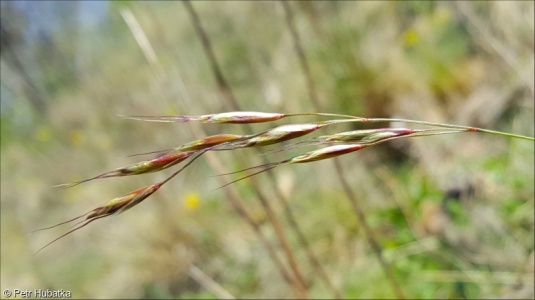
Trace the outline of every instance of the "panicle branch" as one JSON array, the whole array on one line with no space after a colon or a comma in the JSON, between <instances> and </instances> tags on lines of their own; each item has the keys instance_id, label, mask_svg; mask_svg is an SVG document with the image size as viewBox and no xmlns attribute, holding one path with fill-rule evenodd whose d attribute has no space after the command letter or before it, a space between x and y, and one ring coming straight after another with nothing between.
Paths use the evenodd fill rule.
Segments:
<instances>
[{"instance_id":1,"label":"panicle branch","mask_svg":"<svg viewBox=\"0 0 535 300\"><path fill-rule=\"evenodd\" d=\"M344 123L402 122L436 127L431 129L389 128L365 129L349 131L320 136L283 147L276 151L284 151L298 147L316 145L328 145L322 148L276 162L268 163L221 175L227 175L260 168L261 170L230 182L220 188L247 178L287 164L305 163L332 158L353 152L395 139L414 137L419 137L466 132L478 132L534 141L533 137L513 134L466 126L401 119L373 118L364 118L338 114L318 113L301 113L291 114L252 112L229 112L224 113L196 116L179 115L175 116L131 116L125 118L149 121L168 122L188 122L244 124L275 121L286 117L297 116L324 116L344 118L312 123L288 124L279 126L254 134L247 135L229 134L217 134L189 142L172 149L150 152L145 154L158 153L159 155L152 159L146 160L83 180L58 186L72 187L85 182L103 178L129 176L162 171L192 157L190 161L163 181L152 185L137 189L114 199L84 214L52 226L36 230L37 231L49 229L81 219L71 230L42 247L36 252L39 252L56 241L86 226L92 222L105 217L123 212L135 206L145 200L206 152L216 150L231 150L235 149L271 145L295 139L311 133L321 128L332 125Z\"/></svg>"},{"instance_id":2,"label":"panicle branch","mask_svg":"<svg viewBox=\"0 0 535 300\"><path fill-rule=\"evenodd\" d=\"M35 254L39 253L42 250L62 238L82 228L96 220L116 214L119 214L135 206L153 194L192 163L209 149L199 151L198 155L194 157L185 165L166 179L158 183L134 190L122 196L114 198L103 205L67 221L62 222L55 225L33 231L35 232L49 229L72 222L79 219L84 218L81 222L75 224L75 226L81 223L82 224L53 240L38 250Z\"/></svg>"}]
</instances>

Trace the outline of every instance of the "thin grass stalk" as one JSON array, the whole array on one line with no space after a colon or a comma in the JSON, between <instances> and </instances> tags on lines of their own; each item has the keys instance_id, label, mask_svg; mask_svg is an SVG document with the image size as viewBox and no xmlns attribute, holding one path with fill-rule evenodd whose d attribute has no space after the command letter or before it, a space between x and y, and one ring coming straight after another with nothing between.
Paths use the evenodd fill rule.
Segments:
<instances>
[{"instance_id":1,"label":"thin grass stalk","mask_svg":"<svg viewBox=\"0 0 535 300\"><path fill-rule=\"evenodd\" d=\"M293 290L297 298L302 298L303 292L299 290L294 278L288 271L280 259L275 249L264 234L259 225L250 215L242 204L237 192L233 188L225 189L225 194L231 205L237 214L244 219L246 223L250 225L263 246L267 251L273 262L277 270L280 272L281 276ZM207 153L206 156L211 167L218 172L224 172L226 171L221 163L213 153ZM189 128L192 133L197 136L207 136L206 132L200 128L195 129L190 126ZM165 76L170 81L169 75L162 68L158 68ZM219 180L223 183L226 183L226 179L222 178ZM160 66L156 57L156 62L151 62ZM186 3L187 6L190 3Z\"/></svg>"},{"instance_id":2,"label":"thin grass stalk","mask_svg":"<svg viewBox=\"0 0 535 300\"><path fill-rule=\"evenodd\" d=\"M305 252L310 263L313 267L318 273L325 283L328 288L333 292L334 296L338 299L342 299L343 297L342 293L339 290L333 283L328 274L314 253L306 236L303 232L298 223L295 217L287 199L283 194L278 185L274 174L271 170L267 172L270 182L277 198L280 201L287 220L295 232L299 243L303 248Z\"/></svg>"},{"instance_id":3,"label":"thin grass stalk","mask_svg":"<svg viewBox=\"0 0 535 300\"><path fill-rule=\"evenodd\" d=\"M356 215L359 223L364 228L370 244L380 263L396 295L400 299L404 299L405 297L397 280L394 275L391 267L385 260L382 253L382 249L377 241L374 233L367 223L364 212L359 205L357 199L350 188L344 175L342 167L338 159L334 157L334 163L337 175L338 178L342 185L346 195L351 204ZM289 3L285 1L280 1L286 14L286 20L294 41L294 45L296 53L300 62L303 74L307 79L308 89L311 101L316 111L322 111L319 101L311 99L318 99L313 78L309 68L307 59L300 41L300 36L295 25L293 13Z\"/></svg>"},{"instance_id":4,"label":"thin grass stalk","mask_svg":"<svg viewBox=\"0 0 535 300\"><path fill-rule=\"evenodd\" d=\"M445 128L456 129L460 129L464 130L468 132L478 132L491 134L503 136L507 137L516 138L533 141L535 141L535 138L526 136L509 133L503 132L487 129L475 127L459 125L448 124L432 122L413 120L408 119L386 118L360 118L364 123L387 122L399 122L424 125L441 127Z\"/></svg>"},{"instance_id":5,"label":"thin grass stalk","mask_svg":"<svg viewBox=\"0 0 535 300\"><path fill-rule=\"evenodd\" d=\"M309 244L294 217L285 198L280 191L275 180L274 174L268 171L270 179L278 198L282 204L287 218L289 221L291 227L298 237L299 242L305 250L311 263L318 272L327 285L334 293L337 298L341 298L341 294L336 289L327 275L327 274L311 250ZM230 103L235 104L232 106L239 106L232 93L230 87L226 82L220 70L216 61L215 56L211 50L210 42L200 26L200 22L197 22L199 26L196 26L197 33L202 36L202 41L209 58L221 91L225 95L230 98ZM258 195L269 216L272 210L267 202L262 201L262 197L258 187L254 187ZM191 4L187 3L191 8L192 13L195 14ZM274 227L277 228L278 221L275 220ZM295 263L294 259L289 261L291 265ZM292 114L292 116L297 115L310 115L308 114ZM333 116L330 114L322 114L326 116ZM198 21L198 18L195 18Z\"/></svg>"},{"instance_id":6,"label":"thin grass stalk","mask_svg":"<svg viewBox=\"0 0 535 300\"><path fill-rule=\"evenodd\" d=\"M286 238L283 228L280 221L275 212L269 203L266 196L263 193L255 178L250 181L258 198L267 214L268 219L270 219L273 227L277 235L280 236L280 243L283 250L286 254L288 256L292 255L293 253L292 249ZM306 282L299 269L297 262L294 260L289 260L290 267L295 274L296 280L298 284L302 286L307 293L305 295L308 299L308 287Z\"/></svg>"},{"instance_id":7,"label":"thin grass stalk","mask_svg":"<svg viewBox=\"0 0 535 300\"><path fill-rule=\"evenodd\" d=\"M220 92L227 103L233 110L240 111L240 107L224 77L218 64L210 42L202 26L198 16L189 0L183 2L190 17L194 28L203 45L203 49L210 63L211 69L214 74ZM308 289L303 280L302 279L303 277L298 267L293 253L290 248L290 251L285 251L286 256L289 263L294 274L293 286L299 291L301 298L308 298ZM281 246L285 242L284 232L275 230ZM271 224L275 227L274 223L278 223L276 215L270 214L266 211ZM246 126L247 133L251 135L251 129ZM269 202L266 202L266 206L270 207Z\"/></svg>"},{"instance_id":8,"label":"thin grass stalk","mask_svg":"<svg viewBox=\"0 0 535 300\"><path fill-rule=\"evenodd\" d=\"M282 0L281 3L284 9L286 17L286 22L290 31L294 44L294 48L297 54L301 69L302 69L303 75L305 77L308 89L309 98L315 108L320 108L321 106L318 95L316 89L315 82L311 74L308 62L301 43L300 36L295 25L293 13L290 5L289 1Z\"/></svg>"},{"instance_id":9,"label":"thin grass stalk","mask_svg":"<svg viewBox=\"0 0 535 300\"><path fill-rule=\"evenodd\" d=\"M245 220L247 224L249 224L272 259L276 267L285 281L293 288L297 297L302 297L303 292L297 288L298 284L295 282L295 278L290 274L278 256L272 244L268 240L258 223L253 219L239 199L238 193L236 192L234 188L224 189L225 194L235 212ZM226 171L219 159L212 153L207 153L208 162L213 169L217 172L224 172ZM228 184L227 180L221 178L220 181L223 184Z\"/></svg>"},{"instance_id":10,"label":"thin grass stalk","mask_svg":"<svg viewBox=\"0 0 535 300\"><path fill-rule=\"evenodd\" d=\"M303 292L295 287L298 285L295 278L290 274L278 256L276 251L272 244L270 243L257 222L249 214L243 204L242 204L237 192L233 189L225 189L225 194L231 205L237 214L245 220L247 224L249 224L272 259L277 269L283 278L294 290L298 298L303 296ZM223 165L213 153L207 153L208 161L212 169L216 170L216 172L225 171ZM196 130L189 128L193 131L201 131L203 134L196 133L198 136L206 134L202 128L196 128ZM216 146L212 146L209 150L214 150ZM227 180L219 180L226 184ZM243 138L247 138L244 135ZM188 143L187 145L192 143Z\"/></svg>"},{"instance_id":11,"label":"thin grass stalk","mask_svg":"<svg viewBox=\"0 0 535 300\"><path fill-rule=\"evenodd\" d=\"M190 17L192 21L192 24L197 35L201 41L204 52L208 59L209 64L212 71L214 75L219 89L224 99L230 106L233 110L238 111L242 111L230 87L226 81L224 77L220 67L215 56L211 43L207 35L202 27L200 20L193 6L189 0L182 1L183 2Z\"/></svg>"},{"instance_id":12,"label":"thin grass stalk","mask_svg":"<svg viewBox=\"0 0 535 300\"><path fill-rule=\"evenodd\" d=\"M369 226L364 212L352 190L346 180L340 180L344 191L349 200L354 213L356 214L359 225L363 228L368 241L382 268L398 299L405 299L404 294L398 282L390 265L384 257L382 248L378 242L373 229ZM339 175L338 177L344 177L344 171L338 159L334 159L334 163L336 170Z\"/></svg>"},{"instance_id":13,"label":"thin grass stalk","mask_svg":"<svg viewBox=\"0 0 535 300\"><path fill-rule=\"evenodd\" d=\"M239 105L234 96L230 87L227 83L220 69L212 49L211 44L201 25L193 7L187 0L185 4L192 18L196 32L201 39L205 52L208 57L211 66L217 81L219 89L223 96L234 110L240 110ZM297 222L291 213L286 212L290 209L285 198L276 197L281 201L292 229L297 234L300 245L304 248L311 263L317 269L319 274L330 288L334 290L335 295L338 297L340 293L336 291L331 281L328 277L310 248L309 244L306 240L300 228L296 226ZM291 252L288 248L284 246L286 239L282 230L278 231L279 239L287 255L289 263L294 271L296 277L304 284L304 281ZM277 228L278 220L275 214L268 213L272 210L268 202L262 204L266 208L266 212L271 221L275 229ZM260 192L257 189L257 193L261 202ZM269 178L274 179L274 175L272 173ZM275 190L279 187L274 182ZM265 157L261 158L265 161ZM278 192L279 195L283 193ZM249 134L251 132L249 128Z\"/></svg>"},{"instance_id":14,"label":"thin grass stalk","mask_svg":"<svg viewBox=\"0 0 535 300\"><path fill-rule=\"evenodd\" d=\"M195 265L191 265L188 271L188 275L192 278L203 287L207 290L214 294L218 299L227 299L231 300L236 298L226 290L213 279L196 266Z\"/></svg>"}]
</instances>

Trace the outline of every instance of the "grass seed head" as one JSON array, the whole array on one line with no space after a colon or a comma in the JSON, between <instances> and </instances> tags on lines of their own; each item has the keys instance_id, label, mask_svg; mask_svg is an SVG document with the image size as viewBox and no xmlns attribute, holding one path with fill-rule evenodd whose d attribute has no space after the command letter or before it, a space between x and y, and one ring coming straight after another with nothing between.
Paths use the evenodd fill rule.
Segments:
<instances>
[{"instance_id":1,"label":"grass seed head","mask_svg":"<svg viewBox=\"0 0 535 300\"><path fill-rule=\"evenodd\" d=\"M288 163L306 163L331 158L363 149L366 146L359 144L350 144L348 145L338 145L327 147L317 150L308 152L302 155L292 158Z\"/></svg>"},{"instance_id":2,"label":"grass seed head","mask_svg":"<svg viewBox=\"0 0 535 300\"><path fill-rule=\"evenodd\" d=\"M300 137L321 128L321 125L312 123L308 124L299 124L283 125L272 129L262 134L247 140L243 143L245 147L256 146L264 146L273 144L278 143L292 139Z\"/></svg>"},{"instance_id":3,"label":"grass seed head","mask_svg":"<svg viewBox=\"0 0 535 300\"><path fill-rule=\"evenodd\" d=\"M203 116L207 118L205 123L218 123L241 124L255 123L268 122L278 120L285 117L285 114L273 113L256 112L246 111L241 111L237 112L231 112L208 115Z\"/></svg>"},{"instance_id":4,"label":"grass seed head","mask_svg":"<svg viewBox=\"0 0 535 300\"><path fill-rule=\"evenodd\" d=\"M189 157L197 151L187 151L185 152L171 152L153 159L140 162L130 166L117 169L116 172L119 174L115 176L123 176L143 174L148 173L160 171L170 167L183 161Z\"/></svg>"},{"instance_id":5,"label":"grass seed head","mask_svg":"<svg viewBox=\"0 0 535 300\"><path fill-rule=\"evenodd\" d=\"M236 140L242 138L247 137L243 135L227 134L217 134L193 141L185 144L175 149L178 151L186 151L199 150L214 146L219 144Z\"/></svg>"},{"instance_id":6,"label":"grass seed head","mask_svg":"<svg viewBox=\"0 0 535 300\"><path fill-rule=\"evenodd\" d=\"M110 215L120 213L138 204L158 190L162 184L158 183L135 190L124 195L113 199L109 201L105 204L89 212L86 216L86 220Z\"/></svg>"},{"instance_id":7,"label":"grass seed head","mask_svg":"<svg viewBox=\"0 0 535 300\"><path fill-rule=\"evenodd\" d=\"M176 152L172 152L165 154L150 160L146 160L126 167L119 168L115 170L100 174L94 177L72 183L62 184L57 186L72 187L82 183L98 179L114 177L130 176L161 171L177 164L187 159L198 151Z\"/></svg>"},{"instance_id":8,"label":"grass seed head","mask_svg":"<svg viewBox=\"0 0 535 300\"><path fill-rule=\"evenodd\" d=\"M319 137L329 141L336 141L345 142L356 141L360 141L360 140L369 142L371 141L375 141L386 138L395 136L399 136L409 134L413 132L413 129L401 128L382 128L378 129L357 130L338 133L332 135Z\"/></svg>"},{"instance_id":9,"label":"grass seed head","mask_svg":"<svg viewBox=\"0 0 535 300\"><path fill-rule=\"evenodd\" d=\"M364 137L360 140L363 143L372 143L391 138L403 136L410 134L414 132L412 129L400 128L393 128L373 133Z\"/></svg>"},{"instance_id":10,"label":"grass seed head","mask_svg":"<svg viewBox=\"0 0 535 300\"><path fill-rule=\"evenodd\" d=\"M38 253L55 242L72 233L80 229L97 220L114 214L118 214L138 204L158 190L164 183L158 183L146 187L135 190L124 195L111 200L102 206L96 208L87 213L81 215L72 219L49 227L36 230L39 231L48 229L72 222L81 218L86 217L80 222L76 223L74 228L51 241L39 249L34 255Z\"/></svg>"},{"instance_id":11,"label":"grass seed head","mask_svg":"<svg viewBox=\"0 0 535 300\"><path fill-rule=\"evenodd\" d=\"M119 115L124 118L144 121L161 122L188 122L195 121L205 123L221 123L236 124L257 123L274 121L285 117L287 115L276 113L255 112L245 111L243 112L239 111L237 112L232 112L194 116L183 115L165 116L127 116Z\"/></svg>"}]
</instances>

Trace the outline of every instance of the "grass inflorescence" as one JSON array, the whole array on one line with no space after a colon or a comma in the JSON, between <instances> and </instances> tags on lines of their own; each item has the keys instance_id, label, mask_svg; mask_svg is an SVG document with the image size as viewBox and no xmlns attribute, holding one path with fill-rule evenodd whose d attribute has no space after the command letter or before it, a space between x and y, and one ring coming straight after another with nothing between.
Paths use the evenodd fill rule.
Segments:
<instances>
[{"instance_id":1,"label":"grass inflorescence","mask_svg":"<svg viewBox=\"0 0 535 300\"><path fill-rule=\"evenodd\" d=\"M484 133L534 141L532 137L467 126L401 119L377 118L364 118L345 115L322 113L303 113L289 114L254 112L237 112L224 113L196 116L122 116L128 119L163 122L187 122L243 124L270 122L293 116L328 117L336 117L337 119L317 122L281 125L258 133L246 135L232 134L219 134L192 141L171 149L148 152L142 154L157 154L154 158L123 167L80 181L57 185L64 187L71 187L97 179L137 175L162 171L189 159L188 163L161 182L140 188L113 199L101 206L69 220L36 231L49 229L81 219L73 229L53 240L38 250L39 252L53 243L69 234L82 228L96 220L121 213L137 205L152 195L207 151L230 151L235 149L273 145L296 139L328 126L350 123L401 122L406 124L423 125L433 128L422 129L418 128L392 127L347 131L315 137L283 146L267 153L278 152L305 146L322 146L322 147L281 161L268 163L221 175L228 175L254 169L261 170L225 184L221 188L250 177L273 169L280 166L301 163L307 163L337 157L393 140L405 138L461 133Z\"/></svg>"}]
</instances>

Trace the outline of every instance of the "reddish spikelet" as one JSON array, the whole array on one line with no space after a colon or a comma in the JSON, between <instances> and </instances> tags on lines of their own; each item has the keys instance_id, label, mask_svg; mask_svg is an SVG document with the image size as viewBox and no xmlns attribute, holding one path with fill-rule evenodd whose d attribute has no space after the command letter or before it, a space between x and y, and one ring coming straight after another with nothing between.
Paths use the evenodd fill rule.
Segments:
<instances>
[{"instance_id":1,"label":"reddish spikelet","mask_svg":"<svg viewBox=\"0 0 535 300\"><path fill-rule=\"evenodd\" d=\"M195 153L197 151L188 151L184 152L174 152L146 161L127 167L118 169L121 173L121 176L130 175L134 175L147 173L160 171L170 167L176 164L185 160Z\"/></svg>"},{"instance_id":2,"label":"reddish spikelet","mask_svg":"<svg viewBox=\"0 0 535 300\"><path fill-rule=\"evenodd\" d=\"M35 253L36 254L56 241L86 226L96 220L115 214L121 213L140 203L155 192L161 187L184 170L187 167L206 152L209 148L202 150L185 165L163 181L146 187L135 190L124 195L113 199L109 201L104 205L90 211L65 222L62 222L53 226L37 230L38 231L56 227L63 224L69 223L78 219L85 217L82 224L62 235L44 246ZM75 226L79 224L78 222Z\"/></svg>"},{"instance_id":3,"label":"reddish spikelet","mask_svg":"<svg viewBox=\"0 0 535 300\"><path fill-rule=\"evenodd\" d=\"M63 186L72 187L79 184L97 179L113 177L118 177L135 175L148 173L160 171L168 168L181 162L185 160L195 153L197 151L188 151L184 152L171 152L150 160L143 161L130 166L119 168L115 170L101 174L97 176L77 182L66 184L58 185Z\"/></svg>"},{"instance_id":4,"label":"reddish spikelet","mask_svg":"<svg viewBox=\"0 0 535 300\"><path fill-rule=\"evenodd\" d=\"M56 227L73 221L85 217L83 221L76 224L75 225L82 223L82 224L53 240L38 250L35 255L53 243L66 236L86 226L92 222L111 215L120 213L138 204L158 190L164 183L159 183L132 191L122 196L112 199L102 206L96 208L87 213L81 215L70 220L48 227L37 230L35 231L39 231Z\"/></svg>"},{"instance_id":5,"label":"reddish spikelet","mask_svg":"<svg viewBox=\"0 0 535 300\"><path fill-rule=\"evenodd\" d=\"M186 151L199 150L207 148L218 145L224 143L234 141L240 139L248 137L244 135L226 134L217 134L193 141L185 144L175 149L177 151Z\"/></svg>"},{"instance_id":6,"label":"reddish spikelet","mask_svg":"<svg viewBox=\"0 0 535 300\"><path fill-rule=\"evenodd\" d=\"M360 150L366 147L366 146L359 144L350 144L348 145L338 145L327 147L317 150L308 152L302 155L292 158L288 163L306 163L330 158L338 156Z\"/></svg>"},{"instance_id":7,"label":"reddish spikelet","mask_svg":"<svg viewBox=\"0 0 535 300\"><path fill-rule=\"evenodd\" d=\"M138 189L119 197L113 199L109 201L105 204L89 212L86 216L86 220L98 217L106 216L120 213L138 204L158 190L162 184L158 183Z\"/></svg>"},{"instance_id":8,"label":"reddish spikelet","mask_svg":"<svg viewBox=\"0 0 535 300\"><path fill-rule=\"evenodd\" d=\"M217 134L200 139L192 141L175 148L148 152L131 155L129 156L136 156L150 154L158 154L157 158L164 156L164 155L176 152L196 151L212 147L220 144L247 138L247 135L223 134Z\"/></svg>"},{"instance_id":9,"label":"reddish spikelet","mask_svg":"<svg viewBox=\"0 0 535 300\"><path fill-rule=\"evenodd\" d=\"M299 124L283 125L270 130L264 133L246 140L244 142L236 144L240 147L265 146L273 144L278 143L292 139L297 138L310 133L320 128L325 125L320 124L310 123L309 124L305 123L306 124Z\"/></svg>"}]
</instances>

